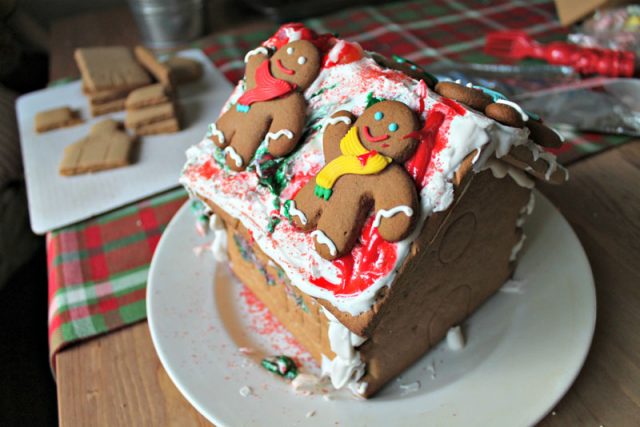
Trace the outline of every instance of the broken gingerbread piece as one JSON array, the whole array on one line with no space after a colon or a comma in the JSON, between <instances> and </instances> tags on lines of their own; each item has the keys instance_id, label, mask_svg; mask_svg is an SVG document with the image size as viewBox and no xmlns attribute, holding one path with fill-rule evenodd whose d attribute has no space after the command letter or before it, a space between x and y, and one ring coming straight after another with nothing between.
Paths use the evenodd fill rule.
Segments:
<instances>
[{"instance_id":1,"label":"broken gingerbread piece","mask_svg":"<svg viewBox=\"0 0 640 427\"><path fill-rule=\"evenodd\" d=\"M65 148L63 158L60 164L59 173L64 176L68 176L95 172L129 165L129 155L133 140L122 128L120 123L112 120L105 120L94 125L87 136Z\"/></svg>"},{"instance_id":2,"label":"broken gingerbread piece","mask_svg":"<svg viewBox=\"0 0 640 427\"><path fill-rule=\"evenodd\" d=\"M41 133L60 128L73 126L84 121L79 116L78 112L68 107L60 107L37 113L35 119L35 128L38 133Z\"/></svg>"}]
</instances>

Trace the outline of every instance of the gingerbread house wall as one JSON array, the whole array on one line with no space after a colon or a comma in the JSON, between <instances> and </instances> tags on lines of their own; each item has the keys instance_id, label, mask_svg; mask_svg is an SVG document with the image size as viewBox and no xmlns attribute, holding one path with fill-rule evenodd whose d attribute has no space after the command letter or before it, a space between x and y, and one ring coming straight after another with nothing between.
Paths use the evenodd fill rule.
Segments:
<instances>
[{"instance_id":1,"label":"gingerbread house wall","mask_svg":"<svg viewBox=\"0 0 640 427\"><path fill-rule=\"evenodd\" d=\"M407 260L379 307L372 329L368 331L369 340L360 347L361 356L367 365L367 371L362 380L368 383L366 394L370 396L412 364L445 336L449 328L459 324L473 312L511 276L515 264L509 262L514 245L519 241L522 231L515 226L520 210L529 200L531 190L519 186L511 179L495 179L489 170L478 174L468 174L468 181L458 189L465 192L437 221L439 225L435 231L428 224L412 250L413 256Z\"/></svg>"}]
</instances>

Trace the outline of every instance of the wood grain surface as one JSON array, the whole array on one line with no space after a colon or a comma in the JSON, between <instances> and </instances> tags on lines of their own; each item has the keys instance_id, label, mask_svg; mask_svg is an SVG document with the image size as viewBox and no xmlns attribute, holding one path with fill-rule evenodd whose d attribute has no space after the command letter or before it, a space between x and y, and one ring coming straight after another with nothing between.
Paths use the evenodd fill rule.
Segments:
<instances>
[{"instance_id":1,"label":"wood grain surface","mask_svg":"<svg viewBox=\"0 0 640 427\"><path fill-rule=\"evenodd\" d=\"M640 273L640 142L634 142L585 159L570 167L571 179L567 184L558 187L544 186L540 188L569 220L585 248L593 269L597 291L598 315L593 345L584 367L577 380L555 409L542 420L541 426L630 426L640 424ZM62 426L119 425L208 425L207 421L190 406L174 386L163 369L152 346L146 321L82 343L62 351L57 357L57 380L60 422ZM103 44L136 44L138 37L128 11L118 10L101 15L70 18L55 25L52 32L52 46L51 79L78 75L71 54L75 46ZM246 25L268 25L261 22Z\"/></svg>"}]
</instances>

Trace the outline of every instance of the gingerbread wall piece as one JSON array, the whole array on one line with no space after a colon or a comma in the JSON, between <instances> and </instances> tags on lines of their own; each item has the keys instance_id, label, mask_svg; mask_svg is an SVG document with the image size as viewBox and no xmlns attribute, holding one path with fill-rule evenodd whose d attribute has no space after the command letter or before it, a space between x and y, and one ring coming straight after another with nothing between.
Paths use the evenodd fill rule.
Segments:
<instances>
[{"instance_id":1,"label":"gingerbread wall piece","mask_svg":"<svg viewBox=\"0 0 640 427\"><path fill-rule=\"evenodd\" d=\"M321 56L314 44L306 40L298 40L281 46L270 58L270 51L263 46L249 52L245 57L246 66L245 91L231 108L221 116L212 127L208 136L216 145L224 150L228 167L233 170L240 171L246 168L263 140L267 140L268 153L278 158L289 154L296 146L302 135L306 119L306 102L302 92L309 87L319 73L321 62Z\"/></svg>"},{"instance_id":2,"label":"gingerbread wall piece","mask_svg":"<svg viewBox=\"0 0 640 427\"><path fill-rule=\"evenodd\" d=\"M412 110L402 103L395 101L381 101L366 109L357 120L349 111L339 111L327 119L323 139L325 166L298 193L291 204L295 210L289 210L294 223L300 230L311 231L316 249L323 258L332 260L350 252L360 235L364 224L371 211L375 213L373 224L383 239L393 242L405 238L410 232L419 214L418 196L415 184L402 165L414 152L418 143L413 134L419 129L419 122Z\"/></svg>"}]
</instances>

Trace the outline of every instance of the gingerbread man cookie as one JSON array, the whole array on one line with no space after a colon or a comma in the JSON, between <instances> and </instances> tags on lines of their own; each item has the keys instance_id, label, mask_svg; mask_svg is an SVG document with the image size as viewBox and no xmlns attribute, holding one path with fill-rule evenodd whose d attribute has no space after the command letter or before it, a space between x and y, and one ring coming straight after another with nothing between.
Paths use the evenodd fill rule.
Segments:
<instances>
[{"instance_id":1,"label":"gingerbread man cookie","mask_svg":"<svg viewBox=\"0 0 640 427\"><path fill-rule=\"evenodd\" d=\"M518 128L527 127L530 132L530 138L540 146L559 148L563 141L561 136L552 129L543 124L539 116L525 110L501 93L481 86L476 86L469 84L465 86L454 82L440 82L435 87L436 92L442 96L453 99L483 113L487 116L505 125Z\"/></svg>"},{"instance_id":2,"label":"gingerbread man cookie","mask_svg":"<svg viewBox=\"0 0 640 427\"><path fill-rule=\"evenodd\" d=\"M230 169L237 171L244 170L248 165L262 141L266 138L268 144L267 149L273 157L281 157L291 152L296 146L302 135L306 119L306 102L302 93L317 78L321 65L321 56L317 48L310 41L300 40L283 45L270 58L268 49L262 46L246 54L245 91L231 108L220 117L217 122L210 127L209 138L219 147L225 150L226 162Z\"/></svg>"},{"instance_id":3,"label":"gingerbread man cookie","mask_svg":"<svg viewBox=\"0 0 640 427\"><path fill-rule=\"evenodd\" d=\"M338 111L326 121L323 142L325 165L300 191L292 201L288 202L289 213L295 225L305 231L312 231L316 250L325 259L332 260L349 253L357 241L365 222L371 211L375 212L373 224L383 239L393 242L405 238L410 232L419 214L418 196L415 183L402 165L414 153L419 141L415 137L419 122L412 110L402 103L395 101L381 101L367 108L357 120L349 111Z\"/></svg>"}]
</instances>

